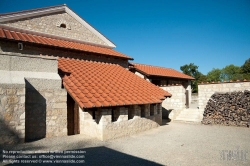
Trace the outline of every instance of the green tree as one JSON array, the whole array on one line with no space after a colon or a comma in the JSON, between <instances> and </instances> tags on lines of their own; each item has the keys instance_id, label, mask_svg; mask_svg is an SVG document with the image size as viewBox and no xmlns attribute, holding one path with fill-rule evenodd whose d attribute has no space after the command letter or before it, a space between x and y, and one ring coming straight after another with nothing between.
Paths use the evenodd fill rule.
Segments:
<instances>
[{"instance_id":1,"label":"green tree","mask_svg":"<svg viewBox=\"0 0 250 166\"><path fill-rule=\"evenodd\" d=\"M195 78L198 74L199 70L198 72L198 66L194 65L194 63L189 63L191 64L187 64L180 67L180 68L184 74L186 74Z\"/></svg>"},{"instance_id":2,"label":"green tree","mask_svg":"<svg viewBox=\"0 0 250 166\"><path fill-rule=\"evenodd\" d=\"M195 93L199 92L198 91L198 81L200 77L203 74L198 71L198 66L197 66L193 63L189 63L191 64L187 64L180 67L180 68L184 74L186 74L195 78L195 80L192 80L191 83L192 92Z\"/></svg>"},{"instance_id":3,"label":"green tree","mask_svg":"<svg viewBox=\"0 0 250 166\"><path fill-rule=\"evenodd\" d=\"M250 80L250 58L248 59L247 59L243 65L241 67L241 72L243 76L243 79Z\"/></svg>"},{"instance_id":4,"label":"green tree","mask_svg":"<svg viewBox=\"0 0 250 166\"><path fill-rule=\"evenodd\" d=\"M207 76L207 80L210 82L216 82L221 81L221 74L222 74L221 70L217 68L213 68L210 72L208 72Z\"/></svg>"},{"instance_id":5,"label":"green tree","mask_svg":"<svg viewBox=\"0 0 250 166\"><path fill-rule=\"evenodd\" d=\"M236 66L232 64L230 65L229 65L225 67L221 70L221 76L222 80L227 81L233 80L233 81L237 80L241 80L243 79L243 75L241 73L241 68L238 66Z\"/></svg>"},{"instance_id":6,"label":"green tree","mask_svg":"<svg viewBox=\"0 0 250 166\"><path fill-rule=\"evenodd\" d=\"M241 67L241 72L245 74L250 73L250 58L248 59L247 59L243 65Z\"/></svg>"},{"instance_id":7,"label":"green tree","mask_svg":"<svg viewBox=\"0 0 250 166\"><path fill-rule=\"evenodd\" d=\"M205 82L209 81L208 80L206 75L204 75L201 73L198 80L198 83Z\"/></svg>"}]
</instances>

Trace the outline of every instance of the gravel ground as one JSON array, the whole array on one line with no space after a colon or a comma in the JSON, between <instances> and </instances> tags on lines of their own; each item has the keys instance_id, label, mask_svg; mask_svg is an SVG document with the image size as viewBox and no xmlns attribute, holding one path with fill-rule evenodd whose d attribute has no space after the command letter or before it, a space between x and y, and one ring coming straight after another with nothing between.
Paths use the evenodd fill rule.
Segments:
<instances>
[{"instance_id":1,"label":"gravel ground","mask_svg":"<svg viewBox=\"0 0 250 166\"><path fill-rule=\"evenodd\" d=\"M193 166L210 165L214 166L229 165L243 165L250 166L250 128L244 128L224 126L210 126L198 124L194 124L171 122L169 124L144 132L131 136L103 142L84 135L67 136L56 138L47 138L35 142L16 145L15 147L3 147L4 150L17 150L30 151L35 152L30 155L38 155L47 154L40 151L56 151L77 150L79 152L84 153L85 158L78 159L85 161L85 165L157 165L180 166ZM38 162L43 162L48 159L43 159ZM73 155L79 155L74 151ZM21 164L12 164L16 166ZM45 164L49 166L54 164ZM62 164L66 166L71 164ZM34 153L39 151L41 153ZM75 158L69 158L71 160Z\"/></svg>"}]
</instances>

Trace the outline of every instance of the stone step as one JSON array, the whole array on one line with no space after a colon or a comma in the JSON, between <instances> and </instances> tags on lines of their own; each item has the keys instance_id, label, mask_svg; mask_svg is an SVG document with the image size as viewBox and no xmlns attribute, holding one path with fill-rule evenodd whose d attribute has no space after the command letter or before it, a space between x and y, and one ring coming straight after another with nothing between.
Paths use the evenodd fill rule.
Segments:
<instances>
[{"instance_id":1,"label":"stone step","mask_svg":"<svg viewBox=\"0 0 250 166\"><path fill-rule=\"evenodd\" d=\"M187 123L201 123L201 120L191 119L179 120L175 119L177 120L174 120L174 122L181 122L184 123L182 122Z\"/></svg>"},{"instance_id":2,"label":"stone step","mask_svg":"<svg viewBox=\"0 0 250 166\"><path fill-rule=\"evenodd\" d=\"M200 123L202 120L202 114L201 110L194 108L188 108L190 109L185 109L181 111L179 115L176 117L174 121L183 122L189 122Z\"/></svg>"}]
</instances>

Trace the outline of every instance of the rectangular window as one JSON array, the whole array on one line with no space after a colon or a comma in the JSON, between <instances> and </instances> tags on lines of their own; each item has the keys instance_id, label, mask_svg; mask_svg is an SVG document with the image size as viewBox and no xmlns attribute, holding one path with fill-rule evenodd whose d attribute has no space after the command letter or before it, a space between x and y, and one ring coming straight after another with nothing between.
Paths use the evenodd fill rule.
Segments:
<instances>
[{"instance_id":1,"label":"rectangular window","mask_svg":"<svg viewBox=\"0 0 250 166\"><path fill-rule=\"evenodd\" d=\"M134 106L129 106L128 111L128 120L133 119L134 115Z\"/></svg>"},{"instance_id":2,"label":"rectangular window","mask_svg":"<svg viewBox=\"0 0 250 166\"><path fill-rule=\"evenodd\" d=\"M141 106L141 117L145 117L145 106Z\"/></svg>"},{"instance_id":3,"label":"rectangular window","mask_svg":"<svg viewBox=\"0 0 250 166\"><path fill-rule=\"evenodd\" d=\"M150 107L150 116L153 116L154 114L154 112L155 104L151 104Z\"/></svg>"}]
</instances>

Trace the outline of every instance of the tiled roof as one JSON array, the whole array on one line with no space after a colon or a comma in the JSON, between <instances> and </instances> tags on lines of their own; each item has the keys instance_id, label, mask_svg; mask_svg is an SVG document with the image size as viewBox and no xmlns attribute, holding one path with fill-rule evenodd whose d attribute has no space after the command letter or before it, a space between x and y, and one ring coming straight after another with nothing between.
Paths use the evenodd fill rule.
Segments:
<instances>
[{"instance_id":1,"label":"tiled roof","mask_svg":"<svg viewBox=\"0 0 250 166\"><path fill-rule=\"evenodd\" d=\"M148 65L133 63L132 62L132 66L138 71L150 76L156 76L171 77L185 79L190 79L190 80L194 79L193 77L189 76L178 71L170 68L166 68L162 67Z\"/></svg>"},{"instance_id":2,"label":"tiled roof","mask_svg":"<svg viewBox=\"0 0 250 166\"><path fill-rule=\"evenodd\" d=\"M32 43L49 46L57 47L61 48L65 48L73 50L77 50L95 53L107 55L115 57L118 57L132 60L134 59L130 57L114 50L109 48L95 46L86 44L69 41L53 38L41 36L36 35L27 33L19 32L0 27L0 39L5 39L19 41Z\"/></svg>"},{"instance_id":3,"label":"tiled roof","mask_svg":"<svg viewBox=\"0 0 250 166\"><path fill-rule=\"evenodd\" d=\"M106 63L72 59L66 58L59 58L58 63L60 70L66 73L70 73L63 76L63 85L78 104L82 108L102 107L115 106L129 105L138 104L161 103L161 99L163 99L168 96L171 96L171 94L137 76L119 65Z\"/></svg>"}]
</instances>

